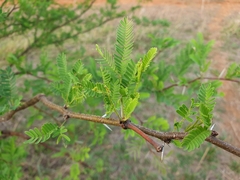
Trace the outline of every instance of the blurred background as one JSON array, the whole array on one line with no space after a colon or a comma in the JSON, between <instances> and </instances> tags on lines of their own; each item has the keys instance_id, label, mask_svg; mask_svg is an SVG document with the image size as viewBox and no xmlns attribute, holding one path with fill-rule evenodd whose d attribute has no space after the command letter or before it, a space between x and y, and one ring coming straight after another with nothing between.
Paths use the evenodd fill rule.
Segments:
<instances>
[{"instance_id":1,"label":"blurred background","mask_svg":"<svg viewBox=\"0 0 240 180\"><path fill-rule=\"evenodd\" d=\"M99 78L97 67L95 60L100 57L95 49L96 44L103 48L113 51L118 23L122 17L129 16L134 22L134 29L135 41L132 60L138 60L151 46L163 47L165 42L169 43L154 60L157 65L160 61L173 64L176 57L191 39L196 38L198 33L202 33L205 42L213 40L214 44L208 58L211 62L209 70L204 75L208 77L223 75L230 64L240 62L240 0L151 0L146 1L108 0L85 0L32 1L20 0L18 1L0 1L2 9L5 14L6 21L2 21L0 36L0 64L1 70L10 65L17 77L17 88L24 101L39 93L44 93L56 103L60 104L64 102L53 96L48 88L49 84L54 78L56 57L62 52L66 53L68 62L71 66L76 60L81 59L90 72L95 74L95 79ZM240 162L239 158L206 142L198 149L192 152L186 152L177 148L171 143L165 147L164 161L161 161L161 154L156 153L150 145L132 132L124 131L116 127L111 127L114 131L110 131L102 125L71 119L66 124L71 141L65 149L62 144L58 145L52 140L40 145L27 145L23 144L26 138L24 131L34 127L38 127L49 121L61 122L62 118L59 114L48 109L40 104L18 113L9 121L0 123L2 134L0 138L0 166L3 170L0 179L28 179L43 180L57 179L160 179L168 180L203 179L240 179ZM140 106L134 114L132 121L160 131L173 131L174 121L180 119L175 112L175 106L190 101L191 97L196 95L196 87L190 87L185 96L180 96L184 89L180 87L175 89L178 100L172 103L169 97L156 100L156 96L145 90L147 96L142 98ZM218 98L213 121L216 125L214 129L219 133L219 138L240 148L240 92L239 84L227 81L223 81L219 91L223 96ZM73 108L74 111L98 115L104 115L101 99L87 99L85 103ZM194 79L197 70L193 68L185 77L189 80ZM148 122L155 121L154 127ZM167 82L166 86L174 83ZM156 140L161 144L161 140Z\"/></svg>"}]
</instances>

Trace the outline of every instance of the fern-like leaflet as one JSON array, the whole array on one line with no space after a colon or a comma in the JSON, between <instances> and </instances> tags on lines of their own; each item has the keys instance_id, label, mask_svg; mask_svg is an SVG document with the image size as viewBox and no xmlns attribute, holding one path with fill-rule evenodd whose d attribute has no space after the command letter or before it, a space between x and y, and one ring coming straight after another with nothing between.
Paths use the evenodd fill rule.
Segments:
<instances>
[{"instance_id":1,"label":"fern-like leaflet","mask_svg":"<svg viewBox=\"0 0 240 180\"><path fill-rule=\"evenodd\" d=\"M193 49L194 50L192 54L189 55L189 56L191 59L192 60L198 64L200 68L200 72L205 72L208 68L210 64L210 60L209 62L206 62L207 57L214 43L214 41L211 41L205 44L204 41L203 36L202 34L198 34L196 40L191 40L191 45Z\"/></svg>"},{"instance_id":2,"label":"fern-like leaflet","mask_svg":"<svg viewBox=\"0 0 240 180\"><path fill-rule=\"evenodd\" d=\"M13 72L12 72L10 67L9 67L5 70L0 69L0 96L3 97L11 98L12 97L15 95L16 95L15 83L15 78Z\"/></svg>"},{"instance_id":3,"label":"fern-like leaflet","mask_svg":"<svg viewBox=\"0 0 240 180\"><path fill-rule=\"evenodd\" d=\"M191 117L190 119L191 113L191 109L190 108L186 108L188 107L184 104L180 107L178 107L180 108L176 110L177 113L184 118L190 122L192 122L193 121Z\"/></svg>"},{"instance_id":4,"label":"fern-like leaflet","mask_svg":"<svg viewBox=\"0 0 240 180\"><path fill-rule=\"evenodd\" d=\"M120 23L117 30L117 41L115 47L116 52L114 55L115 65L117 72L121 75L123 75L125 73L128 62L126 61L130 60L130 55L132 51L133 47L133 22L127 18L124 18Z\"/></svg>"},{"instance_id":5,"label":"fern-like leaflet","mask_svg":"<svg viewBox=\"0 0 240 180\"><path fill-rule=\"evenodd\" d=\"M206 129L206 128L200 126L190 131L187 136L183 139L182 143L182 147L186 150L191 151L199 147L204 141L209 135L210 137L211 131Z\"/></svg>"},{"instance_id":6,"label":"fern-like leaflet","mask_svg":"<svg viewBox=\"0 0 240 180\"><path fill-rule=\"evenodd\" d=\"M102 51L100 47L97 45L96 44L96 49L103 59L99 59L98 62L102 65L100 66L105 68L103 69L105 69L111 73L115 73L115 76L119 73L116 71L114 59L112 54L106 50L104 50Z\"/></svg>"},{"instance_id":7,"label":"fern-like leaflet","mask_svg":"<svg viewBox=\"0 0 240 180\"><path fill-rule=\"evenodd\" d=\"M205 84L201 85L198 95L199 104L200 104L199 110L200 114L199 117L202 122L203 120L204 125L207 127L209 127L211 124L211 120L213 115L213 111L215 104L215 100L214 95L215 91L214 86L213 88L210 82L209 84Z\"/></svg>"},{"instance_id":8,"label":"fern-like leaflet","mask_svg":"<svg viewBox=\"0 0 240 180\"><path fill-rule=\"evenodd\" d=\"M0 115L3 114L9 110L11 110L16 109L19 105L22 98L22 96L19 96L15 87L16 81L14 74L9 66L6 70L4 70L0 69Z\"/></svg>"},{"instance_id":9,"label":"fern-like leaflet","mask_svg":"<svg viewBox=\"0 0 240 180\"><path fill-rule=\"evenodd\" d=\"M231 78L236 77L240 78L240 64L234 63L232 63L229 67L228 69L225 77L227 78Z\"/></svg>"},{"instance_id":10,"label":"fern-like leaflet","mask_svg":"<svg viewBox=\"0 0 240 180\"><path fill-rule=\"evenodd\" d=\"M30 131L25 131L25 134L29 136L31 138L23 143L30 144L35 144L42 143L46 141L51 137L55 137L58 136L57 144L59 142L61 138L63 138L70 142L70 138L63 133L65 133L67 132L67 128L66 130L64 126L59 127L55 124L49 123L45 123L41 128L41 129L36 128L32 129L28 130Z\"/></svg>"},{"instance_id":11,"label":"fern-like leaflet","mask_svg":"<svg viewBox=\"0 0 240 180\"><path fill-rule=\"evenodd\" d=\"M128 87L134 80L134 75L136 74L135 70L136 72L136 67L134 62L133 62L131 59L128 63L126 71L122 78L122 86L124 87Z\"/></svg>"},{"instance_id":12,"label":"fern-like leaflet","mask_svg":"<svg viewBox=\"0 0 240 180\"><path fill-rule=\"evenodd\" d=\"M152 48L146 53L148 54L144 55L142 63L143 63L142 70L142 72L145 72L149 66L154 57L156 56L157 52L157 48Z\"/></svg>"},{"instance_id":13,"label":"fern-like leaflet","mask_svg":"<svg viewBox=\"0 0 240 180\"><path fill-rule=\"evenodd\" d=\"M131 114L134 110L136 107L138 103L139 96L139 92L134 98L129 98L125 101L124 108L124 116L123 118L122 116L123 120L128 120L126 119L130 118Z\"/></svg>"}]
</instances>

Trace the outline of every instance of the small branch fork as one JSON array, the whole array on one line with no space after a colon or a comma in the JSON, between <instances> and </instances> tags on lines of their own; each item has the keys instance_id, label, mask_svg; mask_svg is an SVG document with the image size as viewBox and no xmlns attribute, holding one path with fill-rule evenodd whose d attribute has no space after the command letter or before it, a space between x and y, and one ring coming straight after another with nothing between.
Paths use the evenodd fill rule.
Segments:
<instances>
[{"instance_id":1,"label":"small branch fork","mask_svg":"<svg viewBox=\"0 0 240 180\"><path fill-rule=\"evenodd\" d=\"M146 134L141 130L133 124L132 124L130 120L128 120L120 122L122 128L125 129L130 129L132 130L141 136L147 141L155 148L157 152L162 152L162 151L164 147L163 145L159 145L152 139Z\"/></svg>"},{"instance_id":2,"label":"small branch fork","mask_svg":"<svg viewBox=\"0 0 240 180\"><path fill-rule=\"evenodd\" d=\"M119 121L111 118L104 118L100 116L89 115L87 114L75 113L70 111L64 107L57 105L52 102L48 100L44 94L39 94L34 97L28 101L25 102L20 106L16 109L9 112L0 117L0 122L3 122L11 119L16 112L17 114L17 112L25 109L36 104L36 103L40 101L41 102L46 106L51 109L57 111L63 115L63 117L65 117L85 120L98 123L112 125L121 127L125 129L131 129L140 135L147 141L154 146L157 151L160 152L163 150L163 146L160 146L149 137L150 136L155 137L165 142L165 143L169 143L174 139L180 140L184 138L187 134L188 133L182 132L167 132L165 133L157 131L138 125L136 125L132 123L128 120L124 122L119 123ZM240 149L217 138L215 137L218 135L216 131L212 131L212 133L207 139L206 137L206 141L219 147L239 157L240 157Z\"/></svg>"}]
</instances>

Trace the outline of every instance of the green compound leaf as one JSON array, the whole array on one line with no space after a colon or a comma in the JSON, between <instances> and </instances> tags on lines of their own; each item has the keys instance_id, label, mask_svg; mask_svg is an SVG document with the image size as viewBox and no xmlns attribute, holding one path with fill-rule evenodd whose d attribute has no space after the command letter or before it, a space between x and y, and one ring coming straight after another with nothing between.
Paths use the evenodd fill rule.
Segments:
<instances>
[{"instance_id":1,"label":"green compound leaf","mask_svg":"<svg viewBox=\"0 0 240 180\"><path fill-rule=\"evenodd\" d=\"M138 103L139 95L138 93L135 98L130 98L125 101L124 106L124 114L125 112L123 120L127 120L131 115L131 114L135 109Z\"/></svg>"},{"instance_id":2,"label":"green compound leaf","mask_svg":"<svg viewBox=\"0 0 240 180\"><path fill-rule=\"evenodd\" d=\"M131 59L128 63L125 74L123 75L122 82L123 87L128 87L131 83L133 80L134 74L135 76L136 66L135 64Z\"/></svg>"},{"instance_id":3,"label":"green compound leaf","mask_svg":"<svg viewBox=\"0 0 240 180\"><path fill-rule=\"evenodd\" d=\"M130 55L132 51L133 47L133 22L127 18L123 18L125 19L121 20L117 30L117 41L115 47L116 52L114 55L115 65L116 71L117 69L118 74L122 75L125 73L127 65L126 61L130 60Z\"/></svg>"},{"instance_id":4,"label":"green compound leaf","mask_svg":"<svg viewBox=\"0 0 240 180\"><path fill-rule=\"evenodd\" d=\"M203 143L206 138L210 136L211 132L212 131L205 129L207 128L200 127L198 127L194 129L189 132L187 136L183 139L182 144L182 146L185 150L190 151L191 151L197 148Z\"/></svg>"},{"instance_id":5,"label":"green compound leaf","mask_svg":"<svg viewBox=\"0 0 240 180\"><path fill-rule=\"evenodd\" d=\"M199 109L200 113L200 118L201 116L200 120L201 119L205 126L205 127L209 127L211 124L211 117L210 110L203 104L201 104Z\"/></svg>"},{"instance_id":6,"label":"green compound leaf","mask_svg":"<svg viewBox=\"0 0 240 180\"><path fill-rule=\"evenodd\" d=\"M191 114L191 109L188 109L186 105L184 103L183 105L179 107L180 108L176 110L177 113L184 118L190 122L194 121L189 117Z\"/></svg>"},{"instance_id":7,"label":"green compound leaf","mask_svg":"<svg viewBox=\"0 0 240 180\"><path fill-rule=\"evenodd\" d=\"M23 143L28 144L35 144L42 143L46 141L51 137L55 137L58 136L58 138L57 143L58 143L60 139L64 138L65 140L70 141L70 139L67 135L63 134L67 132L67 129L63 126L59 127L55 124L49 123L45 123L41 128L41 130L37 128L31 129L29 131L25 131L25 134L29 136L31 138Z\"/></svg>"},{"instance_id":8,"label":"green compound leaf","mask_svg":"<svg viewBox=\"0 0 240 180\"><path fill-rule=\"evenodd\" d=\"M104 49L103 52L98 45L96 45L96 49L103 59L98 60L98 61L101 65L101 67L105 67L103 68L107 69L107 71L116 73L117 74L119 73L117 72L115 67L113 55L111 53Z\"/></svg>"},{"instance_id":9,"label":"green compound leaf","mask_svg":"<svg viewBox=\"0 0 240 180\"><path fill-rule=\"evenodd\" d=\"M60 53L62 54L58 55L57 60L58 73L60 77L62 77L66 76L67 72L67 66L66 55L64 53Z\"/></svg>"},{"instance_id":10,"label":"green compound leaf","mask_svg":"<svg viewBox=\"0 0 240 180\"><path fill-rule=\"evenodd\" d=\"M139 59L141 60L137 63L137 68L136 66L137 70L136 70L137 72L137 81L139 82L143 72L145 72L149 66L151 62L156 55L157 51L157 48L152 48L144 55L143 60Z\"/></svg>"},{"instance_id":11,"label":"green compound leaf","mask_svg":"<svg viewBox=\"0 0 240 180\"><path fill-rule=\"evenodd\" d=\"M216 88L212 87L211 83L208 84L205 84L201 85L198 95L198 101L199 99L200 103L203 103L211 112L214 108L215 104L215 98L213 97L214 95L215 89Z\"/></svg>"},{"instance_id":12,"label":"green compound leaf","mask_svg":"<svg viewBox=\"0 0 240 180\"><path fill-rule=\"evenodd\" d=\"M42 126L41 131L38 129L36 128L28 130L30 131L25 131L25 134L29 136L31 138L23 143L27 144L33 144L33 143L37 144L41 142L41 143L47 141L56 130L57 132L58 126L56 125L51 123L47 123Z\"/></svg>"},{"instance_id":13,"label":"green compound leaf","mask_svg":"<svg viewBox=\"0 0 240 180\"><path fill-rule=\"evenodd\" d=\"M143 67L142 72L145 72L149 66L154 57L156 56L157 52L157 48L151 48L143 58L142 65L143 63L142 69Z\"/></svg>"},{"instance_id":14,"label":"green compound leaf","mask_svg":"<svg viewBox=\"0 0 240 180\"><path fill-rule=\"evenodd\" d=\"M203 84L200 88L198 95L198 99L200 103L199 111L200 117L199 115L200 120L204 123L205 127L209 127L211 124L211 120L213 116L213 110L215 106L215 99L214 97L215 89L210 83L208 84Z\"/></svg>"},{"instance_id":15,"label":"green compound leaf","mask_svg":"<svg viewBox=\"0 0 240 180\"><path fill-rule=\"evenodd\" d=\"M229 67L226 74L225 78L229 78L240 77L240 64L232 63Z\"/></svg>"},{"instance_id":16,"label":"green compound leaf","mask_svg":"<svg viewBox=\"0 0 240 180\"><path fill-rule=\"evenodd\" d=\"M101 71L102 75L103 83L107 85L108 84L109 84L111 79L111 75L108 70L105 69L101 67Z\"/></svg>"},{"instance_id":17,"label":"green compound leaf","mask_svg":"<svg viewBox=\"0 0 240 180\"><path fill-rule=\"evenodd\" d=\"M11 99L16 96L16 90L15 86L16 82L14 74L9 66L6 70L4 70L0 69L0 96L5 97Z\"/></svg>"},{"instance_id":18,"label":"green compound leaf","mask_svg":"<svg viewBox=\"0 0 240 180\"><path fill-rule=\"evenodd\" d=\"M75 74L82 74L83 70L84 72L84 67L82 63L82 61L78 60L74 65L72 69L72 73Z\"/></svg>"},{"instance_id":19,"label":"green compound leaf","mask_svg":"<svg viewBox=\"0 0 240 180\"><path fill-rule=\"evenodd\" d=\"M117 36L114 56L106 50L102 50L97 44L96 48L102 59L98 60L100 64L100 69L102 80L102 82L95 82L88 70L83 67L81 61L76 62L72 70L68 72L66 57L64 54L59 55L57 59L58 74L59 74L57 81L52 84L52 91L59 95L61 95L64 100L66 105L71 106L75 105L90 97L102 97L104 101L104 105L107 114L116 113L120 120L125 120L129 118L136 107L138 103L139 95L138 89L140 88L141 73L146 71L157 52L157 48L151 48L137 64L130 58L133 47L133 22L127 18L124 18L120 23L117 30Z\"/></svg>"}]
</instances>

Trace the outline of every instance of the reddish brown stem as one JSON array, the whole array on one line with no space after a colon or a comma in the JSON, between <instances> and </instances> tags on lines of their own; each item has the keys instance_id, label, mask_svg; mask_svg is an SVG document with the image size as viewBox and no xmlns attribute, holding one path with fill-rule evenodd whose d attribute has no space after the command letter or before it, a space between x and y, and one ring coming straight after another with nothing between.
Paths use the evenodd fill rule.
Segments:
<instances>
[{"instance_id":1,"label":"reddish brown stem","mask_svg":"<svg viewBox=\"0 0 240 180\"><path fill-rule=\"evenodd\" d=\"M152 139L146 134L138 128L132 124L130 120L125 120L127 121L121 122L123 130L124 129L130 129L132 130L141 136L155 148L157 152L161 152L163 150L163 146L159 145Z\"/></svg>"}]
</instances>

